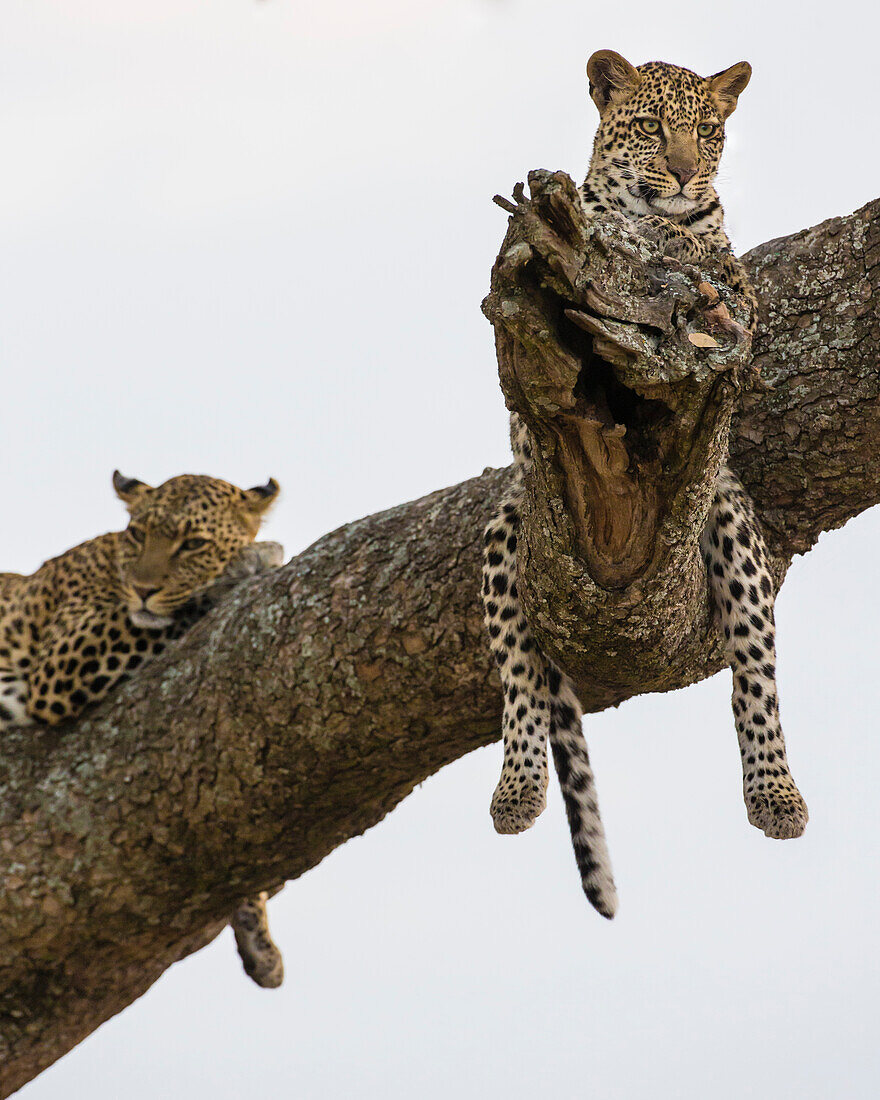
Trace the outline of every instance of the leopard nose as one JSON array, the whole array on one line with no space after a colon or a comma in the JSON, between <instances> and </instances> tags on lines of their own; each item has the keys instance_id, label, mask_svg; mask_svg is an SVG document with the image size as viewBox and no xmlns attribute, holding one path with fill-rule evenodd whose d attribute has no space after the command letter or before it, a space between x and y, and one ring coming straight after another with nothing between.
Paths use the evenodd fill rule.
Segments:
<instances>
[{"instance_id":1,"label":"leopard nose","mask_svg":"<svg viewBox=\"0 0 880 1100\"><path fill-rule=\"evenodd\" d=\"M132 585L136 594L141 598L144 603L154 594L159 591L159 587L148 587L136 585Z\"/></svg>"},{"instance_id":2,"label":"leopard nose","mask_svg":"<svg viewBox=\"0 0 880 1100\"><path fill-rule=\"evenodd\" d=\"M696 167L686 166L677 166L669 165L669 172L678 180L679 184L683 187L695 176L697 171Z\"/></svg>"}]
</instances>

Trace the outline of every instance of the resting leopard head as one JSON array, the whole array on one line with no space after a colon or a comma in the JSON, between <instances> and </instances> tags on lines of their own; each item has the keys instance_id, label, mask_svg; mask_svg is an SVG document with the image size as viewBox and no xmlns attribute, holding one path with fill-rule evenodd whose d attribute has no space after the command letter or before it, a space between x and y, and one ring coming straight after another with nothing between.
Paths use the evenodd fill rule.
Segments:
<instances>
[{"instance_id":1,"label":"resting leopard head","mask_svg":"<svg viewBox=\"0 0 880 1100\"><path fill-rule=\"evenodd\" d=\"M128 506L131 519L127 529L118 536L116 556L118 572L131 623L141 628L157 628L170 625L173 614L216 579L231 561L256 538L264 514L278 496L279 486L273 478L262 486L244 490L217 478L199 475L176 476L156 488L115 471L113 477L114 491Z\"/></svg>"},{"instance_id":2,"label":"resting leopard head","mask_svg":"<svg viewBox=\"0 0 880 1100\"><path fill-rule=\"evenodd\" d=\"M601 114L588 175L594 189L605 185L611 193L624 195L626 211L637 216L652 214L669 218L684 215L702 206L715 195L713 184L724 143L724 123L736 107L738 97L750 81L751 65L742 61L706 79L684 68L661 62L649 62L636 67L612 50L594 52L587 65L591 96Z\"/></svg>"}]
</instances>

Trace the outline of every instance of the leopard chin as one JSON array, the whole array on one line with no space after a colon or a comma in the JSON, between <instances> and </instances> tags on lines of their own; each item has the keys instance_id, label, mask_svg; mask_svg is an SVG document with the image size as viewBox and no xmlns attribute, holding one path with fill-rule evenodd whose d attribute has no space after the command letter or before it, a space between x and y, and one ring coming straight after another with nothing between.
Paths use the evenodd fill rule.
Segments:
<instances>
[{"instance_id":1,"label":"leopard chin","mask_svg":"<svg viewBox=\"0 0 880 1100\"><path fill-rule=\"evenodd\" d=\"M159 629L167 627L171 625L173 621L172 617L159 615L142 608L135 611L129 611L129 619L132 625L139 628L150 629Z\"/></svg>"},{"instance_id":2,"label":"leopard chin","mask_svg":"<svg viewBox=\"0 0 880 1100\"><path fill-rule=\"evenodd\" d=\"M686 214L691 212L699 206L699 200L691 198L681 193L670 196L659 196L653 200L652 206L662 215L667 217Z\"/></svg>"}]
</instances>

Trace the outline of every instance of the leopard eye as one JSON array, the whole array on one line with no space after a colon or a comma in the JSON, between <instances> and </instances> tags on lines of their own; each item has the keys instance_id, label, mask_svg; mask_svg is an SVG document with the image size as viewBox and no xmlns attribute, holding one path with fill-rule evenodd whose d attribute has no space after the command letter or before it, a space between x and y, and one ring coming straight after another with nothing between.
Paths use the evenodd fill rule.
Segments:
<instances>
[{"instance_id":1,"label":"leopard eye","mask_svg":"<svg viewBox=\"0 0 880 1100\"><path fill-rule=\"evenodd\" d=\"M197 537L193 537L185 540L181 543L181 549L188 551L193 551L202 548L208 544L208 539Z\"/></svg>"},{"instance_id":2,"label":"leopard eye","mask_svg":"<svg viewBox=\"0 0 880 1100\"><path fill-rule=\"evenodd\" d=\"M657 135L661 129L661 125L658 119L650 118L639 118L635 120L637 124L646 134L653 136Z\"/></svg>"},{"instance_id":3,"label":"leopard eye","mask_svg":"<svg viewBox=\"0 0 880 1100\"><path fill-rule=\"evenodd\" d=\"M136 544L141 545L145 542L145 532L142 528L131 526L129 526L126 533Z\"/></svg>"},{"instance_id":4,"label":"leopard eye","mask_svg":"<svg viewBox=\"0 0 880 1100\"><path fill-rule=\"evenodd\" d=\"M697 130L698 135L703 138L708 138L716 135L718 128L717 124L704 122L698 125Z\"/></svg>"}]
</instances>

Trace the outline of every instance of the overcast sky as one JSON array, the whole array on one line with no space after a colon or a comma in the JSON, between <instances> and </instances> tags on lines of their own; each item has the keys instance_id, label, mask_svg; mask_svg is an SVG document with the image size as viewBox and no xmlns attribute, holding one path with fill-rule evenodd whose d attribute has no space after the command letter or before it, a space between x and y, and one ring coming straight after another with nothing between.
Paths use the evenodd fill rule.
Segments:
<instances>
[{"instance_id":1,"label":"overcast sky","mask_svg":"<svg viewBox=\"0 0 880 1100\"><path fill-rule=\"evenodd\" d=\"M601 4L563 0L4 0L0 22L2 184L0 270L2 569L31 572L44 559L125 521L109 484L112 468L155 484L179 472L207 472L248 486L275 475L284 493L265 532L295 553L331 528L510 461L490 329L478 310L506 219L490 200L538 166L584 175L596 116L586 92L585 61L595 48L616 48L635 63L659 57L708 74L747 58L756 72L731 122L720 186L739 250L857 208L880 192L876 107L877 13L861 4ZM780 692L791 766L812 811L803 839L768 841L746 822L726 673L682 693L640 698L588 721L588 732L622 904L613 925L596 917L581 895L557 793L533 831L516 839L495 836L487 810L501 762L500 745L477 752L431 779L368 835L344 846L270 905L288 976L281 992L261 992L243 976L229 934L166 974L150 992L20 1093L28 1100L240 1099L244 1091L314 1100L580 1097L706 1100L872 1098L878 1096L878 812L877 514L865 514L794 565L778 603Z\"/></svg>"}]
</instances>

